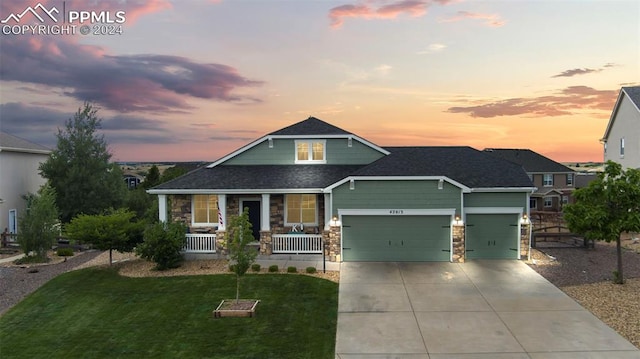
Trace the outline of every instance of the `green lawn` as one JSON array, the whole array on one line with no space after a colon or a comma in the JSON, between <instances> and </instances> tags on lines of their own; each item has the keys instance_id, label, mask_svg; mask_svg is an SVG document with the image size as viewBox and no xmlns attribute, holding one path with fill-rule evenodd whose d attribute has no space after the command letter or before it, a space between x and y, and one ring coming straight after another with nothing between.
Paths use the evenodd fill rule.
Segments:
<instances>
[{"instance_id":1,"label":"green lawn","mask_svg":"<svg viewBox=\"0 0 640 359\"><path fill-rule=\"evenodd\" d=\"M63 274L51 281L0 317L0 358L103 358L107 357L200 358L333 358L337 318L338 284L329 281L301 275L246 275L242 280L241 297L260 299L255 318L213 318L212 311L222 299L235 297L235 275L222 275L152 278L129 278L119 276L115 269L100 269L92 268Z\"/></svg>"}]
</instances>

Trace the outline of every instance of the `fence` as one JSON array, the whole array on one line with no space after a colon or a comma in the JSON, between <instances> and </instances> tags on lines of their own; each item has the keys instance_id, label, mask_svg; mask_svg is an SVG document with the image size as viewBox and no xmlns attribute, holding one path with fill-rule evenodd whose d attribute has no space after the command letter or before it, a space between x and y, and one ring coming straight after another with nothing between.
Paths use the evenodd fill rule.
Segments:
<instances>
[{"instance_id":1,"label":"fence","mask_svg":"<svg viewBox=\"0 0 640 359\"><path fill-rule=\"evenodd\" d=\"M216 234L190 234L186 234L186 243L182 250L186 253L216 253Z\"/></svg>"},{"instance_id":2,"label":"fence","mask_svg":"<svg viewBox=\"0 0 640 359\"><path fill-rule=\"evenodd\" d=\"M322 254L322 235L302 234L278 234L272 236L272 253L277 254L277 253L314 254Z\"/></svg>"}]
</instances>

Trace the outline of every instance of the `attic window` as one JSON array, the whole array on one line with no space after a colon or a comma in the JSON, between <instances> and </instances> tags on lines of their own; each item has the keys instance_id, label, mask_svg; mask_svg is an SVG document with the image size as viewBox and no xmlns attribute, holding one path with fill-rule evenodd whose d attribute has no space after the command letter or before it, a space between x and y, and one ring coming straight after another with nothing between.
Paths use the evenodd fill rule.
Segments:
<instances>
[{"instance_id":1,"label":"attic window","mask_svg":"<svg viewBox=\"0 0 640 359\"><path fill-rule=\"evenodd\" d=\"M326 140L297 140L295 142L296 152L295 163L326 163Z\"/></svg>"}]
</instances>

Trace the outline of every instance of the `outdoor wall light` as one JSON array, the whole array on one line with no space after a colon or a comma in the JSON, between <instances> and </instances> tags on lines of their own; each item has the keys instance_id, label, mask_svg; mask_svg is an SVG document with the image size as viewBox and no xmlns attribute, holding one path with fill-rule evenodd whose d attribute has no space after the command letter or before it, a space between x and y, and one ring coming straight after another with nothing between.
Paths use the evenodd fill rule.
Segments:
<instances>
[{"instance_id":1,"label":"outdoor wall light","mask_svg":"<svg viewBox=\"0 0 640 359\"><path fill-rule=\"evenodd\" d=\"M458 215L456 214L454 218L454 225L462 225L463 223L461 219L460 215Z\"/></svg>"},{"instance_id":2,"label":"outdoor wall light","mask_svg":"<svg viewBox=\"0 0 640 359\"><path fill-rule=\"evenodd\" d=\"M355 188L355 182L352 178L349 183L349 188L350 190L354 190Z\"/></svg>"},{"instance_id":3,"label":"outdoor wall light","mask_svg":"<svg viewBox=\"0 0 640 359\"><path fill-rule=\"evenodd\" d=\"M340 225L339 219L335 214L330 221L329 224L332 227L336 227Z\"/></svg>"},{"instance_id":4,"label":"outdoor wall light","mask_svg":"<svg viewBox=\"0 0 640 359\"><path fill-rule=\"evenodd\" d=\"M269 148L273 148L274 147L273 140L274 139L270 138L268 140L268 146Z\"/></svg>"},{"instance_id":5,"label":"outdoor wall light","mask_svg":"<svg viewBox=\"0 0 640 359\"><path fill-rule=\"evenodd\" d=\"M441 190L443 189L444 181L445 180L441 179L438 182L438 189Z\"/></svg>"},{"instance_id":6,"label":"outdoor wall light","mask_svg":"<svg viewBox=\"0 0 640 359\"><path fill-rule=\"evenodd\" d=\"M520 222L522 223L520 224L529 224L530 222L527 214L525 212L522 217Z\"/></svg>"}]
</instances>

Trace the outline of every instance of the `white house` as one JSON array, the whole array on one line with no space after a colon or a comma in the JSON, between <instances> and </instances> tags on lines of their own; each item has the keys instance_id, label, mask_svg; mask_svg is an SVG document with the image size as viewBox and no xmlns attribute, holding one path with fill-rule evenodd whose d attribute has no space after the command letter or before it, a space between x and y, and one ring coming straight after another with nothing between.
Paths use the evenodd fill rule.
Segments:
<instances>
[{"instance_id":1,"label":"white house","mask_svg":"<svg viewBox=\"0 0 640 359\"><path fill-rule=\"evenodd\" d=\"M601 141L604 146L604 162L611 160L620 164L625 168L640 168L640 86L633 87L622 87L614 107L604 135Z\"/></svg>"},{"instance_id":2,"label":"white house","mask_svg":"<svg viewBox=\"0 0 640 359\"><path fill-rule=\"evenodd\" d=\"M22 196L28 193L35 193L47 181L39 175L38 166L47 159L52 150L45 147L0 131L0 233L6 229L12 233L18 233L18 215L25 209L26 203Z\"/></svg>"}]
</instances>

